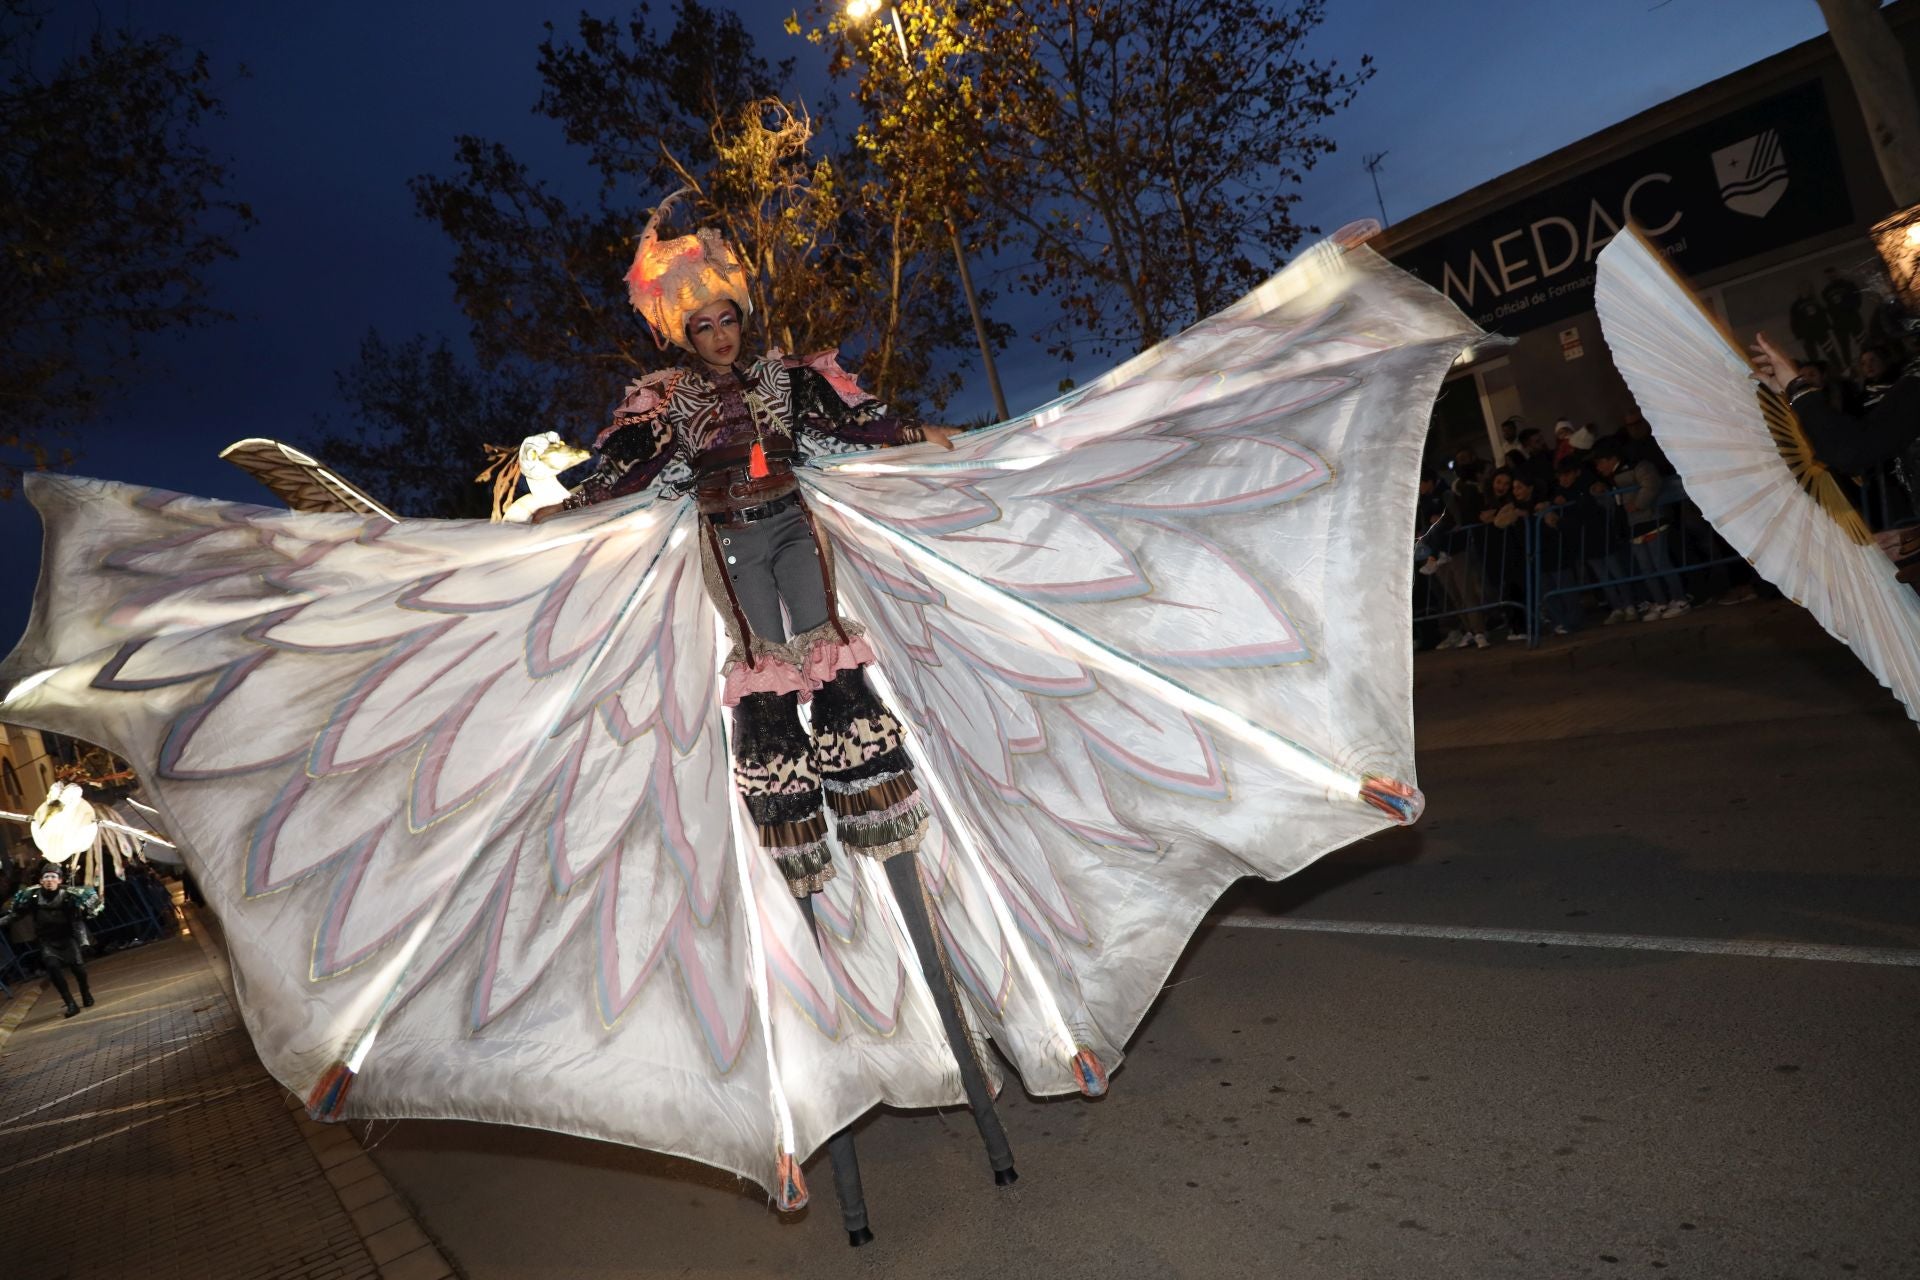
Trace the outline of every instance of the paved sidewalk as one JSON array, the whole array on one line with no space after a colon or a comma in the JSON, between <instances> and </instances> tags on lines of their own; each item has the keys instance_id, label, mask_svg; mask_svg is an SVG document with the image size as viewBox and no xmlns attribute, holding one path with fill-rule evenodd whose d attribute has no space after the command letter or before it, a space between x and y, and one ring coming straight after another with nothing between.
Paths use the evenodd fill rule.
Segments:
<instances>
[{"instance_id":1,"label":"paved sidewalk","mask_svg":"<svg viewBox=\"0 0 1920 1280\"><path fill-rule=\"evenodd\" d=\"M0 1253L0 1272L10 1280L83 1280L128 1277L239 1280L372 1280L377 1276L423 1280L449 1272L344 1126L318 1126L289 1111L290 1096L265 1073L207 955L193 938L182 937L101 958L89 966L98 1006L67 1020L54 993L27 988L0 1009L0 1024L31 1001L17 1029L0 1041L0 1196L9 1226Z\"/></svg>"}]
</instances>

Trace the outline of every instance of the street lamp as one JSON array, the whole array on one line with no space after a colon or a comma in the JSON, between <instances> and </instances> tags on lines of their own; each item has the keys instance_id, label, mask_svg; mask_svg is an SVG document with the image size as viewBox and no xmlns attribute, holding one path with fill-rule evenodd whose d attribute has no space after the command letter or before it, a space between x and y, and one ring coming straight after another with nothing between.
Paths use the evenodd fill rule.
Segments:
<instances>
[{"instance_id":1,"label":"street lamp","mask_svg":"<svg viewBox=\"0 0 1920 1280\"><path fill-rule=\"evenodd\" d=\"M1006 421L1010 416L995 366L982 314L954 219L950 210L944 218L954 252L957 270L970 312L996 414L996 421ZM846 0L845 12L854 22L864 22L878 12L883 0ZM913 74L910 52L897 8L891 4L886 4L907 74Z\"/></svg>"}]
</instances>

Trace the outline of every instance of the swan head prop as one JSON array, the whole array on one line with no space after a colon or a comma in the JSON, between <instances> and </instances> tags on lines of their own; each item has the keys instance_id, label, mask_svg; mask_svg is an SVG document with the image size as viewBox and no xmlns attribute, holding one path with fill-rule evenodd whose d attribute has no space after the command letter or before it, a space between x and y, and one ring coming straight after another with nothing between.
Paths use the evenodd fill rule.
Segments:
<instances>
[{"instance_id":1,"label":"swan head prop","mask_svg":"<svg viewBox=\"0 0 1920 1280\"><path fill-rule=\"evenodd\" d=\"M531 484L537 480L555 480L560 474L590 459L591 453L562 439L557 433L551 431L526 437L519 446L518 459L521 474Z\"/></svg>"}]
</instances>

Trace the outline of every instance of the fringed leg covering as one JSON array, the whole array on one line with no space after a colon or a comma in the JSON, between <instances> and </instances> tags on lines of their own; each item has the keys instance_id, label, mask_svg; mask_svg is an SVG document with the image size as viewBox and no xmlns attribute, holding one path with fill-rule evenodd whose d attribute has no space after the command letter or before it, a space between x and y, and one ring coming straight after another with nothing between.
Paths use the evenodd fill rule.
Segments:
<instances>
[{"instance_id":1,"label":"fringed leg covering","mask_svg":"<svg viewBox=\"0 0 1920 1280\"><path fill-rule=\"evenodd\" d=\"M796 693L748 693L734 708L734 776L755 825L760 846L775 860L795 896L804 897L822 888L836 874L826 840L827 822L821 807L821 779L812 760L811 744L798 719Z\"/></svg>"},{"instance_id":2,"label":"fringed leg covering","mask_svg":"<svg viewBox=\"0 0 1920 1280\"><path fill-rule=\"evenodd\" d=\"M815 691L812 702L814 760L836 819L839 839L848 852L884 859L920 848L930 817L912 774L898 722L868 686L861 670L854 668L836 672Z\"/></svg>"}]
</instances>

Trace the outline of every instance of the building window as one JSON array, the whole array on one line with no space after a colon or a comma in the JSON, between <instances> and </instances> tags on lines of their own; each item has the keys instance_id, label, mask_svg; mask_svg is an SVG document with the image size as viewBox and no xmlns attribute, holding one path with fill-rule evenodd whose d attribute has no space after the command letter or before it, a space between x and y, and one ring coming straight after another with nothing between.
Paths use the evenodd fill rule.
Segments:
<instances>
[{"instance_id":1,"label":"building window","mask_svg":"<svg viewBox=\"0 0 1920 1280\"><path fill-rule=\"evenodd\" d=\"M16 804L21 803L22 795L18 779L11 761L0 761L0 789L4 789L7 799Z\"/></svg>"}]
</instances>

